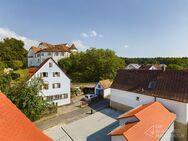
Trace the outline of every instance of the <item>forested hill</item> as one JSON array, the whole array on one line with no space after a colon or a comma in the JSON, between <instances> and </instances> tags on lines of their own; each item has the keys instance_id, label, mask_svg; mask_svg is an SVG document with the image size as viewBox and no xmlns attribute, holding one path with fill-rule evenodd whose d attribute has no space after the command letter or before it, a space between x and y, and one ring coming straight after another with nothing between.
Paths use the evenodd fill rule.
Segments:
<instances>
[{"instance_id":1,"label":"forested hill","mask_svg":"<svg viewBox=\"0 0 188 141\"><path fill-rule=\"evenodd\" d=\"M26 67L27 57L27 51L24 47L24 43L22 41L14 39L15 38L7 38L2 41L0 41L0 70L4 69L5 67L9 67L15 69L15 70L23 67Z\"/></svg>"},{"instance_id":2,"label":"forested hill","mask_svg":"<svg viewBox=\"0 0 188 141\"><path fill-rule=\"evenodd\" d=\"M130 63L143 64L166 64L168 69L176 69L174 70L188 69L188 57L177 58L173 57L174 58L170 57L162 58L163 57L159 57L157 58L124 58L125 60L125 65L132 64Z\"/></svg>"}]
</instances>

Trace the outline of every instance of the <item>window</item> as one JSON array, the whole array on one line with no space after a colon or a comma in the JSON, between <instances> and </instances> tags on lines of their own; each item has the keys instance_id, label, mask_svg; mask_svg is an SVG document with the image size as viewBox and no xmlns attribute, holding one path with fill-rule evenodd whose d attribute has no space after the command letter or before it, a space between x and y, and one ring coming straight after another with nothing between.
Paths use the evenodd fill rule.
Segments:
<instances>
[{"instance_id":1,"label":"window","mask_svg":"<svg viewBox=\"0 0 188 141\"><path fill-rule=\"evenodd\" d=\"M37 57L40 57L40 54L37 54Z\"/></svg>"},{"instance_id":2,"label":"window","mask_svg":"<svg viewBox=\"0 0 188 141\"><path fill-rule=\"evenodd\" d=\"M44 89L47 89L45 90L49 89L49 84L44 84Z\"/></svg>"},{"instance_id":3,"label":"window","mask_svg":"<svg viewBox=\"0 0 188 141\"><path fill-rule=\"evenodd\" d=\"M139 97L136 97L136 100L139 101Z\"/></svg>"},{"instance_id":4,"label":"window","mask_svg":"<svg viewBox=\"0 0 188 141\"><path fill-rule=\"evenodd\" d=\"M52 63L49 63L49 67L52 67Z\"/></svg>"},{"instance_id":5,"label":"window","mask_svg":"<svg viewBox=\"0 0 188 141\"><path fill-rule=\"evenodd\" d=\"M98 84L98 88L101 88L100 84L99 86Z\"/></svg>"},{"instance_id":6,"label":"window","mask_svg":"<svg viewBox=\"0 0 188 141\"><path fill-rule=\"evenodd\" d=\"M53 96L46 96L46 100L48 101L52 101L53 100Z\"/></svg>"},{"instance_id":7,"label":"window","mask_svg":"<svg viewBox=\"0 0 188 141\"><path fill-rule=\"evenodd\" d=\"M41 75L41 77L48 77L48 73L46 72L42 72Z\"/></svg>"},{"instance_id":8,"label":"window","mask_svg":"<svg viewBox=\"0 0 188 141\"><path fill-rule=\"evenodd\" d=\"M150 83L149 81L148 89L153 90L155 89L156 85L156 81L151 81Z\"/></svg>"},{"instance_id":9,"label":"window","mask_svg":"<svg viewBox=\"0 0 188 141\"><path fill-rule=\"evenodd\" d=\"M57 52L55 52L55 56L58 56L60 54Z\"/></svg>"},{"instance_id":10,"label":"window","mask_svg":"<svg viewBox=\"0 0 188 141\"><path fill-rule=\"evenodd\" d=\"M61 56L64 56L64 52L61 52Z\"/></svg>"},{"instance_id":11,"label":"window","mask_svg":"<svg viewBox=\"0 0 188 141\"><path fill-rule=\"evenodd\" d=\"M44 53L41 53L41 56L44 56Z\"/></svg>"},{"instance_id":12,"label":"window","mask_svg":"<svg viewBox=\"0 0 188 141\"><path fill-rule=\"evenodd\" d=\"M60 77L60 72L53 72L53 77Z\"/></svg>"},{"instance_id":13,"label":"window","mask_svg":"<svg viewBox=\"0 0 188 141\"><path fill-rule=\"evenodd\" d=\"M61 86L61 84L59 83L54 83L53 85L52 83L52 87L55 89L56 88L60 88Z\"/></svg>"},{"instance_id":14,"label":"window","mask_svg":"<svg viewBox=\"0 0 188 141\"><path fill-rule=\"evenodd\" d=\"M48 56L51 56L53 54L50 52L48 52Z\"/></svg>"},{"instance_id":15,"label":"window","mask_svg":"<svg viewBox=\"0 0 188 141\"><path fill-rule=\"evenodd\" d=\"M38 63L40 63L40 59L38 59Z\"/></svg>"},{"instance_id":16,"label":"window","mask_svg":"<svg viewBox=\"0 0 188 141\"><path fill-rule=\"evenodd\" d=\"M66 93L67 94L63 94L62 97L63 99L67 99L68 98L68 94Z\"/></svg>"}]
</instances>

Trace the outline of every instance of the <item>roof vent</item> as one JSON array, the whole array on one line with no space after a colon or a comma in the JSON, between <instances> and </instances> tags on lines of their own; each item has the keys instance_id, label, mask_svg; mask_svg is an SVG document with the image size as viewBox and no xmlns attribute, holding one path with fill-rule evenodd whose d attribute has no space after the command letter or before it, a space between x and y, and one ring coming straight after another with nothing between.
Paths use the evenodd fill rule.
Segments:
<instances>
[{"instance_id":1,"label":"roof vent","mask_svg":"<svg viewBox=\"0 0 188 141\"><path fill-rule=\"evenodd\" d=\"M148 87L148 89L153 90L155 89L156 85L156 81L150 81Z\"/></svg>"}]
</instances>

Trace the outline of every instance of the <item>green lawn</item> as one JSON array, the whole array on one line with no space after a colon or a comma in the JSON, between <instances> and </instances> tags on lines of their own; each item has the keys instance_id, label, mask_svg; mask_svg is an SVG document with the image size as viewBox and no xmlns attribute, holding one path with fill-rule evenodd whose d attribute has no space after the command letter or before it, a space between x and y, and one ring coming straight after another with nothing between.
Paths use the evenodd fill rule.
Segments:
<instances>
[{"instance_id":1,"label":"green lawn","mask_svg":"<svg viewBox=\"0 0 188 141\"><path fill-rule=\"evenodd\" d=\"M12 83L14 83L22 81L27 79L29 75L28 73L28 69L20 69L13 72L16 73L20 74L20 78L19 78L15 80L14 79Z\"/></svg>"}]
</instances>

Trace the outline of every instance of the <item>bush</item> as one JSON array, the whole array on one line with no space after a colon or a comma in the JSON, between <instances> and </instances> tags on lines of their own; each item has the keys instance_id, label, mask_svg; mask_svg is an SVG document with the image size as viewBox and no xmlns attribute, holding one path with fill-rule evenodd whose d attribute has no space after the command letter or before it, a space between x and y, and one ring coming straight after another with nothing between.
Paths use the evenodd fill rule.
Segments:
<instances>
[{"instance_id":1,"label":"bush","mask_svg":"<svg viewBox=\"0 0 188 141\"><path fill-rule=\"evenodd\" d=\"M23 67L23 62L18 60L14 60L13 62L12 60L12 68L15 70L17 70Z\"/></svg>"},{"instance_id":2,"label":"bush","mask_svg":"<svg viewBox=\"0 0 188 141\"><path fill-rule=\"evenodd\" d=\"M16 80L16 79L20 78L20 74L16 73L11 73L12 80Z\"/></svg>"}]
</instances>

